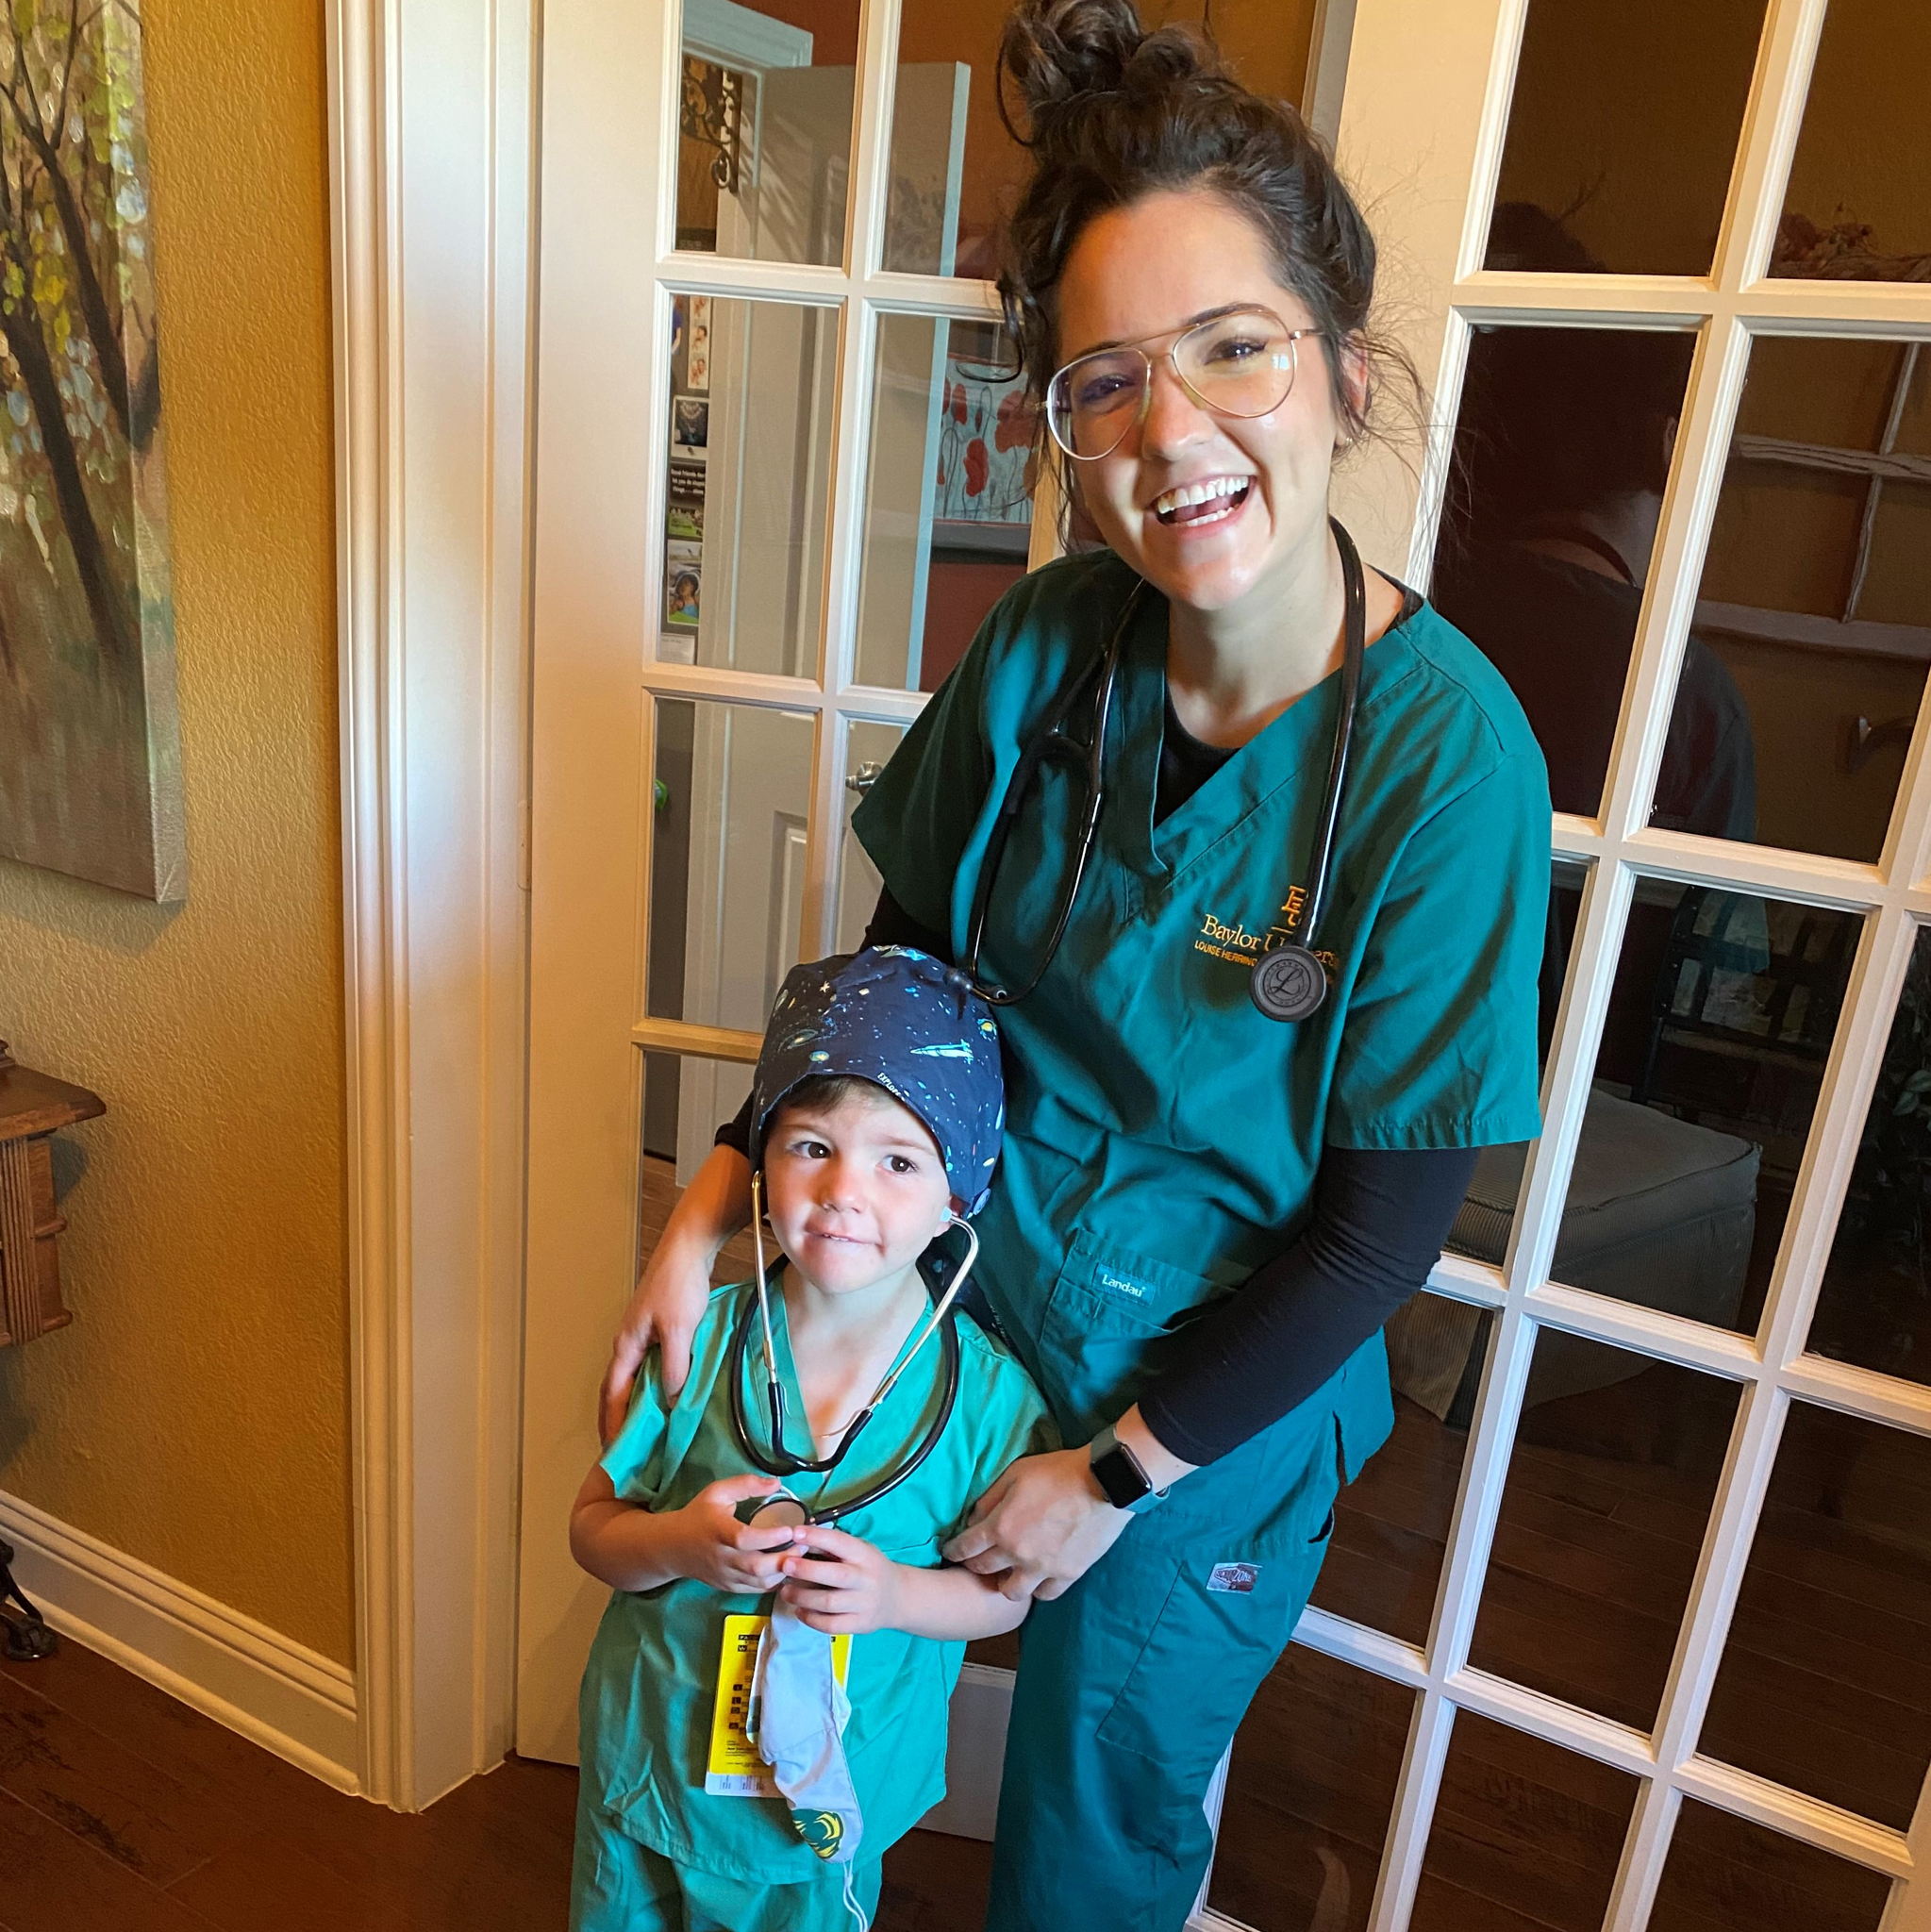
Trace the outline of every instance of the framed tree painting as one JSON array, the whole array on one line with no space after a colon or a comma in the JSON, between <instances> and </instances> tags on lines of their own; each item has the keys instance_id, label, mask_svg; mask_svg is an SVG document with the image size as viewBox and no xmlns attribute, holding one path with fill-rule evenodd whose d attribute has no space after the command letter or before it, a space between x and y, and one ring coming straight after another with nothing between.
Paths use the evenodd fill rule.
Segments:
<instances>
[{"instance_id":1,"label":"framed tree painting","mask_svg":"<svg viewBox=\"0 0 1931 1932\"><path fill-rule=\"evenodd\" d=\"M163 901L186 895L154 271L138 0L8 0L0 30L0 854Z\"/></svg>"}]
</instances>

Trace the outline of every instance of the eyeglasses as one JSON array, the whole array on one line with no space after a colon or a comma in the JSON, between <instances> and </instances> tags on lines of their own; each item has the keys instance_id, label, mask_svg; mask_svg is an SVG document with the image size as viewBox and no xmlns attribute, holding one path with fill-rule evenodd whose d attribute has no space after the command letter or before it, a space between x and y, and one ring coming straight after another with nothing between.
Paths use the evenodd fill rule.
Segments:
<instances>
[{"instance_id":1,"label":"eyeglasses","mask_svg":"<svg viewBox=\"0 0 1931 1932\"><path fill-rule=\"evenodd\" d=\"M1234 309L1179 330L1163 358L1184 390L1203 408L1222 415L1254 419L1278 408L1291 392L1297 370L1299 339L1321 333L1315 328L1290 329L1270 310L1257 307ZM1147 414L1156 359L1138 344L1127 344L1082 356L1057 372L1047 388L1047 425L1057 446L1075 460L1091 461L1111 454Z\"/></svg>"}]
</instances>

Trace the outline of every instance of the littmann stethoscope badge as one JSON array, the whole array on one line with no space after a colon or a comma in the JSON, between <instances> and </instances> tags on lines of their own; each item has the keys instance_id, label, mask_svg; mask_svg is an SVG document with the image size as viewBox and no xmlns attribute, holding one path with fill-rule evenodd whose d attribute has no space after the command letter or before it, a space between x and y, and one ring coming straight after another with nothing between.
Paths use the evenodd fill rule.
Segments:
<instances>
[{"instance_id":1,"label":"littmann stethoscope badge","mask_svg":"<svg viewBox=\"0 0 1931 1932\"><path fill-rule=\"evenodd\" d=\"M1290 941L1257 959L1249 981L1253 1003L1263 1015L1279 1022L1299 1022L1317 1012L1327 993L1326 974L1319 958L1302 944Z\"/></svg>"}]
</instances>

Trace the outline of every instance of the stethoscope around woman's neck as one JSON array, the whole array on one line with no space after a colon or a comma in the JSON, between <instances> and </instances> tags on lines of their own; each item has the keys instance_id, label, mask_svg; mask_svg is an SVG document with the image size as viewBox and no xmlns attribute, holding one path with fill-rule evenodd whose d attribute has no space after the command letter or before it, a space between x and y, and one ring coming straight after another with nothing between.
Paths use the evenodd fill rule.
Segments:
<instances>
[{"instance_id":1,"label":"stethoscope around woman's neck","mask_svg":"<svg viewBox=\"0 0 1931 1932\"><path fill-rule=\"evenodd\" d=\"M1021 752L987 841L969 916L962 967L976 992L993 1006L1009 1006L1024 998L1040 983L1064 937L1094 844L1106 795L1104 761L1107 729L1124 641L1146 584L1139 579L1126 599L1104 652L1071 683ZM1298 931L1257 957L1251 971L1250 992L1255 1007L1270 1019L1292 1023L1311 1017L1325 1000L1329 983L1318 949L1355 728L1366 630L1365 579L1356 545L1340 521L1328 519L1341 566L1344 591L1343 655L1340 702ZM1046 941L1030 976L1013 985L990 984L981 974L982 953L995 877L1029 791L1048 758L1073 764L1083 778L1086 795L1073 867L1048 924ZM1067 726L1090 679L1094 692L1090 733L1083 742Z\"/></svg>"},{"instance_id":2,"label":"stethoscope around woman's neck","mask_svg":"<svg viewBox=\"0 0 1931 1932\"><path fill-rule=\"evenodd\" d=\"M833 1473L841 1466L860 1434L935 1333L941 1336L945 1379L941 1400L920 1441L900 1465L882 1479L825 1508L811 1508L785 1492L765 1501L750 1519L757 1523L795 1524L830 1523L872 1505L903 1483L926 1460L941 1436L956 1405L960 1378L959 1342L950 1315L978 1257L976 1231L961 1216L951 1215L946 1225L961 1228L968 1243L966 1256L865 1403L843 1428L831 1454L824 1458L799 1457L785 1447L786 1394L777 1365L770 1299L770 1274L762 1241L763 1200L761 1174L753 1172L752 1220L756 1280L738 1324L728 1367L733 1425L741 1450L763 1473L782 1478ZM754 1312L762 1330L769 1447L759 1447L752 1427L743 1391Z\"/></svg>"}]
</instances>

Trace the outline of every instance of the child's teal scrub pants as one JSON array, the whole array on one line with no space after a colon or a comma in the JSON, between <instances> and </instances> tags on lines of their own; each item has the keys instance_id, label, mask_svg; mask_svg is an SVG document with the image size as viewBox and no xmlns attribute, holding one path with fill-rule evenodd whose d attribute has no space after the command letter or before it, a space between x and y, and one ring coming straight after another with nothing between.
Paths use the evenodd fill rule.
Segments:
<instances>
[{"instance_id":1,"label":"child's teal scrub pants","mask_svg":"<svg viewBox=\"0 0 1931 1932\"><path fill-rule=\"evenodd\" d=\"M1321 946L1330 994L1311 1019L1285 1026L1257 1012L1248 990L1255 958L1299 933L1339 702L1339 675L1307 691L1157 824L1156 792L1166 718L1167 606L1152 594L1126 620L1104 764L1107 797L1057 954L1041 974L1041 949L1074 871L1089 803L1079 759L1045 759L1016 817L990 900L979 972L988 982L1034 990L1001 1011L1008 1120L975 1278L1070 1444L1120 1418L1171 1357L1179 1331L1279 1253L1307 1221L1324 1148L1441 1149L1525 1141L1539 1132L1536 1015L1549 873L1550 806L1540 750L1507 683L1472 643L1425 606L1368 646ZM1178 1484L1063 1598L1036 1605L1025 1628L1007 1752L989 1932L1181 1932L1209 1853L1202 1799L1250 1697L1288 1640L1312 1585L1336 1490L1380 1443L1392 1421L1384 1351L1377 1336L1280 1423ZM964 956L983 863L1012 776L1056 698L1106 646L1136 581L1119 558L1101 552L1048 564L1009 590L855 812L853 825L897 904Z\"/></svg>"},{"instance_id":2,"label":"child's teal scrub pants","mask_svg":"<svg viewBox=\"0 0 1931 1932\"><path fill-rule=\"evenodd\" d=\"M579 1799L573 1877L571 1932L857 1932L844 1897L845 1868L827 1865L803 1882L775 1886L677 1868L668 1858L629 1838ZM868 1924L874 1918L880 1889L880 1860L860 1857L851 1866L852 1891Z\"/></svg>"}]
</instances>

